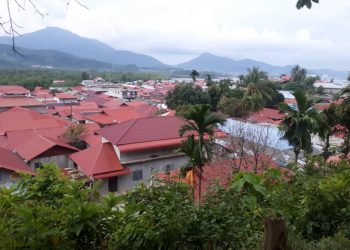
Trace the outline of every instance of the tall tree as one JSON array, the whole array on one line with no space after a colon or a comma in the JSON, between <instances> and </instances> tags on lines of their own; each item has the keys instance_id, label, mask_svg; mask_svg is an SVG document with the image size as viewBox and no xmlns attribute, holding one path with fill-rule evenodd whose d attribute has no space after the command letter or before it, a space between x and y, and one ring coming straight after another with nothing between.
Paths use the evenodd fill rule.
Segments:
<instances>
[{"instance_id":1,"label":"tall tree","mask_svg":"<svg viewBox=\"0 0 350 250\"><path fill-rule=\"evenodd\" d=\"M336 127L339 123L340 119L339 118L339 110L337 105L333 104L331 104L329 108L326 109L321 112L321 125L319 129L318 133L320 137L325 143L323 151L323 155L326 160L330 155L329 150L330 144L329 140L331 135L336 132Z\"/></svg>"},{"instance_id":2,"label":"tall tree","mask_svg":"<svg viewBox=\"0 0 350 250\"><path fill-rule=\"evenodd\" d=\"M203 167L210 158L210 154L211 152L208 146L208 140L204 139L208 135L210 139L214 134L214 128L219 124L224 124L225 120L222 118L210 112L210 109L208 105L194 105L190 112L184 114L184 118L188 121L179 130L179 135L184 137L185 133L190 133L194 134L199 138L194 142L199 145L192 147L199 149L194 151L199 155L194 156L193 154L189 155L192 159L189 159L195 163L194 169L198 170L199 176L199 184L198 188L199 196L199 202L201 199L202 177ZM191 140L194 144L193 138L189 137L188 140Z\"/></svg>"},{"instance_id":3,"label":"tall tree","mask_svg":"<svg viewBox=\"0 0 350 250\"><path fill-rule=\"evenodd\" d=\"M297 103L297 107L293 108L288 105L280 105L281 111L287 112L287 116L283 119L279 128L283 136L293 147L295 155L295 164L297 164L298 157L301 151L310 152L312 151L312 146L311 137L313 133L316 133L319 128L320 124L320 116L318 112L313 108L313 104L312 100L308 100L304 92L300 90L296 90L293 95L294 95Z\"/></svg>"},{"instance_id":4,"label":"tall tree","mask_svg":"<svg viewBox=\"0 0 350 250\"><path fill-rule=\"evenodd\" d=\"M250 84L251 83L257 84L261 82L261 80L267 80L268 78L266 72L262 71L259 70L259 67L254 67L251 69L249 68L247 69L248 73L246 77L245 78L245 82Z\"/></svg>"},{"instance_id":5,"label":"tall tree","mask_svg":"<svg viewBox=\"0 0 350 250\"><path fill-rule=\"evenodd\" d=\"M293 67L291 71L292 81L300 84L301 83L303 82L306 77L307 72L305 68L303 68L298 65L294 66L296 67Z\"/></svg>"},{"instance_id":6,"label":"tall tree","mask_svg":"<svg viewBox=\"0 0 350 250\"><path fill-rule=\"evenodd\" d=\"M194 85L196 81L196 79L197 77L201 75L196 71L198 70L193 69L190 74L189 76L192 78L193 82Z\"/></svg>"}]
</instances>

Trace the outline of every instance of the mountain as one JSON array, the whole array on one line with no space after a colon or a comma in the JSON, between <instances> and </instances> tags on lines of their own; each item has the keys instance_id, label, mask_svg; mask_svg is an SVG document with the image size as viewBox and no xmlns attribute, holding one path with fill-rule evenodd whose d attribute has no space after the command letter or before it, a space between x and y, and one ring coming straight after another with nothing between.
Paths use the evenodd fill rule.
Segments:
<instances>
[{"instance_id":1,"label":"mountain","mask_svg":"<svg viewBox=\"0 0 350 250\"><path fill-rule=\"evenodd\" d=\"M268 72L270 74L279 74L286 73L290 72L290 71L293 66L282 66L284 67L277 66L273 66L263 62L256 61L251 59L235 60L225 57L218 56L208 53L203 53L197 57L187 62L177 65L177 67L187 69L196 69L202 71L215 71L223 73L229 73L242 74L247 72L247 68L258 67L260 70Z\"/></svg>"},{"instance_id":2,"label":"mountain","mask_svg":"<svg viewBox=\"0 0 350 250\"><path fill-rule=\"evenodd\" d=\"M268 74L277 76L283 74L288 74L295 65L279 66L274 66L263 62L257 61L251 59L235 60L225 57L218 56L208 53L203 53L197 57L187 62L183 63L177 65L177 67L185 69L195 69L201 71L214 71L222 73L243 74L247 73L247 68L257 67L261 70L267 72ZM340 71L327 69L308 69L309 74L314 74L322 76L324 74L345 79L347 76L348 72L344 71Z\"/></svg>"},{"instance_id":3,"label":"mountain","mask_svg":"<svg viewBox=\"0 0 350 250\"><path fill-rule=\"evenodd\" d=\"M144 55L122 50L116 50L108 45L97 40L79 36L69 31L55 27L49 27L44 29L18 36L17 36L15 41L17 46L30 49L43 50L54 50L73 55L78 57L91 59L118 65L129 65L133 64L139 67L152 68L165 68L167 66L154 58L150 56ZM0 44L4 44L11 45L13 40L9 37L0 37Z\"/></svg>"},{"instance_id":4,"label":"mountain","mask_svg":"<svg viewBox=\"0 0 350 250\"><path fill-rule=\"evenodd\" d=\"M86 69L111 70L111 64L94 60L81 58L68 54L57 51L51 50L35 50L27 49L19 47L16 48L21 55L13 51L12 46L0 44L0 68L12 68L31 67L34 65L46 66L50 66L55 68L66 69ZM129 66L120 66L120 70L132 70L130 71L138 70L136 66L131 65ZM117 65L113 68L116 69Z\"/></svg>"}]
</instances>

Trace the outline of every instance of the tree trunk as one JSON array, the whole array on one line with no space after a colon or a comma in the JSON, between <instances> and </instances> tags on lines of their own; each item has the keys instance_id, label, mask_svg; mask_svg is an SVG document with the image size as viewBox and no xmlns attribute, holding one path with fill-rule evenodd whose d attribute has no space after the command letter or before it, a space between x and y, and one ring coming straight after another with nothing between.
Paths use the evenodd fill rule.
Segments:
<instances>
[{"instance_id":1,"label":"tree trunk","mask_svg":"<svg viewBox=\"0 0 350 250\"><path fill-rule=\"evenodd\" d=\"M297 162L300 151L298 147L297 147L295 148L294 149L295 157L294 162L297 167Z\"/></svg>"},{"instance_id":2,"label":"tree trunk","mask_svg":"<svg viewBox=\"0 0 350 250\"><path fill-rule=\"evenodd\" d=\"M287 248L287 244L286 227L284 221L284 219L265 219L264 224L264 235L263 250L286 250Z\"/></svg>"},{"instance_id":3,"label":"tree trunk","mask_svg":"<svg viewBox=\"0 0 350 250\"><path fill-rule=\"evenodd\" d=\"M203 170L201 165L199 168L199 179L198 194L198 198L199 204L201 203L202 183L202 174Z\"/></svg>"},{"instance_id":4,"label":"tree trunk","mask_svg":"<svg viewBox=\"0 0 350 250\"><path fill-rule=\"evenodd\" d=\"M324 160L327 160L330 154L329 153L329 149L330 145L329 141L330 135L327 135L325 145L323 154L324 158Z\"/></svg>"}]
</instances>

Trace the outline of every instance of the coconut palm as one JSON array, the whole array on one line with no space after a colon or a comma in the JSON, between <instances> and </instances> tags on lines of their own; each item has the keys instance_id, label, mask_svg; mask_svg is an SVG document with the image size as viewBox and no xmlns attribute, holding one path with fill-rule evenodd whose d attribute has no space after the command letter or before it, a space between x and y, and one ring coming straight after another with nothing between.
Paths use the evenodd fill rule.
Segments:
<instances>
[{"instance_id":1,"label":"coconut palm","mask_svg":"<svg viewBox=\"0 0 350 250\"><path fill-rule=\"evenodd\" d=\"M287 140L293 147L295 155L295 164L297 164L297 159L302 149L306 152L311 152L312 150L311 135L317 132L321 124L320 120L320 116L318 112L313 108L313 104L312 100L308 100L304 92L300 90L296 90L293 95L294 95L297 103L297 107L293 108L288 105L281 105L280 109L287 113L286 117L283 119L279 128L282 134L283 138Z\"/></svg>"},{"instance_id":2,"label":"coconut palm","mask_svg":"<svg viewBox=\"0 0 350 250\"><path fill-rule=\"evenodd\" d=\"M193 69L190 74L189 76L192 78L194 85L196 81L196 77L201 75L194 69Z\"/></svg>"},{"instance_id":3,"label":"coconut palm","mask_svg":"<svg viewBox=\"0 0 350 250\"><path fill-rule=\"evenodd\" d=\"M266 72L261 71L260 72L259 67L254 67L251 69L249 68L247 69L248 73L246 77L245 78L246 83L252 83L257 84L262 80L267 80L268 78Z\"/></svg>"},{"instance_id":4,"label":"coconut palm","mask_svg":"<svg viewBox=\"0 0 350 250\"><path fill-rule=\"evenodd\" d=\"M271 100L271 95L269 94L269 90L265 85L261 84L261 80L267 80L268 78L266 73L262 71L259 70L259 67L254 67L251 69L247 69L248 73L246 77L245 78L245 83L248 84L247 87L245 94L243 98L243 103L246 110L250 113L256 112L261 110L265 107L266 103L266 100Z\"/></svg>"},{"instance_id":5,"label":"coconut palm","mask_svg":"<svg viewBox=\"0 0 350 250\"><path fill-rule=\"evenodd\" d=\"M331 103L330 107L329 107L321 112L321 125L319 129L318 133L320 137L325 143L323 151L323 155L326 160L330 155L329 150L330 144L329 140L331 135L337 132L337 125L339 124L340 120L339 113L339 109L337 105Z\"/></svg>"},{"instance_id":6,"label":"coconut palm","mask_svg":"<svg viewBox=\"0 0 350 250\"><path fill-rule=\"evenodd\" d=\"M210 158L210 150L208 146L208 140L204 137L208 136L210 140L214 134L214 130L217 124L224 124L225 120L218 116L211 113L209 106L205 105L195 105L189 112L184 114L183 116L188 122L180 127L179 132L181 137L187 133L194 134L199 138L194 141L192 136L192 144L198 144L196 145L192 145L192 149L197 149L190 153L188 152L184 152L191 158L190 161L194 163L193 169L198 170L199 174L199 202L201 199L201 187L203 167ZM191 136L187 139L190 140ZM192 154L195 153L195 155Z\"/></svg>"},{"instance_id":7,"label":"coconut palm","mask_svg":"<svg viewBox=\"0 0 350 250\"><path fill-rule=\"evenodd\" d=\"M305 68L302 68L298 65L296 65L296 66L292 68L291 72L292 80L293 81L297 83L301 83L306 77L307 72Z\"/></svg>"}]
</instances>

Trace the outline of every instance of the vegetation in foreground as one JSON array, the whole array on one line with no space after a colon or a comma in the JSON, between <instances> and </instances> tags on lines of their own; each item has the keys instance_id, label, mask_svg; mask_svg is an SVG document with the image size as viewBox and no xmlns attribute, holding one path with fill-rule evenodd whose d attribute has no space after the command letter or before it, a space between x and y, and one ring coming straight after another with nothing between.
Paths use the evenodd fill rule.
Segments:
<instances>
[{"instance_id":1,"label":"vegetation in foreground","mask_svg":"<svg viewBox=\"0 0 350 250\"><path fill-rule=\"evenodd\" d=\"M227 188L215 186L204 198L201 204L194 204L190 187L181 183L169 182L149 187L141 186L133 192L121 197L116 197L112 195L100 196L95 187L90 189L82 182L72 181L60 175L57 167L50 165L44 166L35 177L26 176L16 185L9 189L0 188L0 249L260 249L264 232L263 221L269 219L283 219L288 229L287 243L290 249L350 249L350 167L348 163L342 162L335 166L329 166L320 159L309 161L304 171L283 172L276 170L269 170L262 174L240 173L235 175Z\"/></svg>"}]
</instances>

